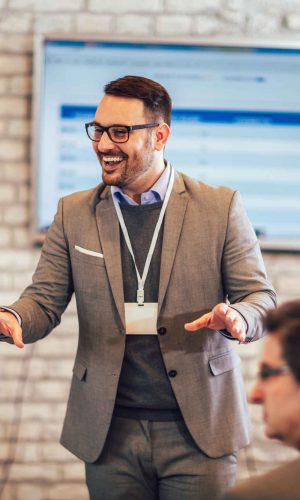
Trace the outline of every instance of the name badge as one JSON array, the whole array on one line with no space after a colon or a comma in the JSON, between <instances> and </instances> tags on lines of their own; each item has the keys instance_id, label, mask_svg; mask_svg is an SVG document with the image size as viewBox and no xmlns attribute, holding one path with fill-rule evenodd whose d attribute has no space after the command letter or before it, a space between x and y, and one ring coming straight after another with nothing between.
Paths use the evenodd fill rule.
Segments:
<instances>
[{"instance_id":1,"label":"name badge","mask_svg":"<svg viewBox=\"0 0 300 500\"><path fill-rule=\"evenodd\" d=\"M130 335L135 334L157 335L157 325L158 303L144 303L143 305L139 305L136 303L125 303L125 314L126 330L126 334Z\"/></svg>"}]
</instances>

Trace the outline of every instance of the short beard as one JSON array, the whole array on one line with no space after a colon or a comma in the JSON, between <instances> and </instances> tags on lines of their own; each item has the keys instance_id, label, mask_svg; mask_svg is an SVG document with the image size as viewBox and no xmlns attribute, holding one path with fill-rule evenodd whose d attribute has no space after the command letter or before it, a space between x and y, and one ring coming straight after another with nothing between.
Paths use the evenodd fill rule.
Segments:
<instances>
[{"instance_id":1,"label":"short beard","mask_svg":"<svg viewBox=\"0 0 300 500\"><path fill-rule=\"evenodd\" d=\"M146 140L143 158L140 158L139 154L135 153L130 161L128 157L124 159L126 165L122 168L118 177L114 179L112 175L105 173L107 172L102 171L102 179L104 184L108 186L115 186L123 189L135 179L141 175L145 173L151 168L152 164L151 134L149 132ZM99 159L101 158L101 155L98 155Z\"/></svg>"},{"instance_id":2,"label":"short beard","mask_svg":"<svg viewBox=\"0 0 300 500\"><path fill-rule=\"evenodd\" d=\"M116 186L122 189L126 186L127 175L126 174L126 170L124 169L117 178L113 178L113 172L111 175L105 172L102 172L102 179L103 183L107 186Z\"/></svg>"}]
</instances>

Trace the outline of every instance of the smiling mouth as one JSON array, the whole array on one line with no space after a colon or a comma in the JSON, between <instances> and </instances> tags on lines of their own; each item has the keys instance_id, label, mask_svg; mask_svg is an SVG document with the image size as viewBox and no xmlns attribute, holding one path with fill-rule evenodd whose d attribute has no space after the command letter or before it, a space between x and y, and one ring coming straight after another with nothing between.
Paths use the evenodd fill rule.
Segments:
<instances>
[{"instance_id":1,"label":"smiling mouth","mask_svg":"<svg viewBox=\"0 0 300 500\"><path fill-rule=\"evenodd\" d=\"M112 170L113 170L118 166L119 166L121 162L125 160L125 157L121 156L108 156L101 155L101 159L104 165L105 169Z\"/></svg>"}]
</instances>

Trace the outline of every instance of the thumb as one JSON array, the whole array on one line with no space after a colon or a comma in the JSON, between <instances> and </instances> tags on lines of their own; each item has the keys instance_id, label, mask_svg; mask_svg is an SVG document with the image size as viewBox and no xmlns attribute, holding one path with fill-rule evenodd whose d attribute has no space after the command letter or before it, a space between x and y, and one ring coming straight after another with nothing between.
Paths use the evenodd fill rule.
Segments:
<instances>
[{"instance_id":1,"label":"thumb","mask_svg":"<svg viewBox=\"0 0 300 500\"><path fill-rule=\"evenodd\" d=\"M11 335L15 345L20 348L24 348L25 345L23 341L22 334L22 329L18 326L19 327L15 327L13 331L12 330Z\"/></svg>"},{"instance_id":2,"label":"thumb","mask_svg":"<svg viewBox=\"0 0 300 500\"><path fill-rule=\"evenodd\" d=\"M0 318L0 323L1 333L2 333L7 336L11 337L14 343L17 347L22 348L24 347L24 344L22 336L22 330L18 323L14 325L10 325L7 321L2 318L1 320Z\"/></svg>"}]
</instances>

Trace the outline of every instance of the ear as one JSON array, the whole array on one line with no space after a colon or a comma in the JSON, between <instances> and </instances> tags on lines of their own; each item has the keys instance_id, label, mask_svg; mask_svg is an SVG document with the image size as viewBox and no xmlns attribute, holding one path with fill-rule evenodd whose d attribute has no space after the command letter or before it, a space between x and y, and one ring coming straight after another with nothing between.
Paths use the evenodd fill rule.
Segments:
<instances>
[{"instance_id":1,"label":"ear","mask_svg":"<svg viewBox=\"0 0 300 500\"><path fill-rule=\"evenodd\" d=\"M161 123L157 128L155 134L155 149L159 151L163 149L170 135L170 128L167 123Z\"/></svg>"}]
</instances>

